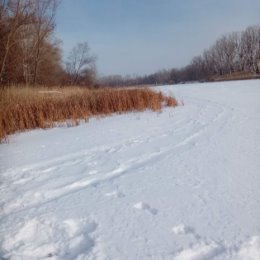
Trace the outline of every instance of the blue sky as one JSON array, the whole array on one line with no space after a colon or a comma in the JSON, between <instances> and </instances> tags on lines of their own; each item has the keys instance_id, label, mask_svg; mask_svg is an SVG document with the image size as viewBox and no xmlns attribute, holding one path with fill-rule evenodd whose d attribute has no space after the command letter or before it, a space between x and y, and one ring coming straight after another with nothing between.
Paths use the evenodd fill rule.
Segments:
<instances>
[{"instance_id":1,"label":"blue sky","mask_svg":"<svg viewBox=\"0 0 260 260\"><path fill-rule=\"evenodd\" d=\"M57 37L63 41L62 47L66 56L71 48L80 42L87 41L93 53L97 55L97 67L100 75L118 74L129 75L140 75L154 72L160 69L185 66L194 56L200 54L203 50L213 44L215 40L225 33L244 30L248 25L260 24L260 0L62 0L57 15L57 25L56 29Z\"/></svg>"}]
</instances>

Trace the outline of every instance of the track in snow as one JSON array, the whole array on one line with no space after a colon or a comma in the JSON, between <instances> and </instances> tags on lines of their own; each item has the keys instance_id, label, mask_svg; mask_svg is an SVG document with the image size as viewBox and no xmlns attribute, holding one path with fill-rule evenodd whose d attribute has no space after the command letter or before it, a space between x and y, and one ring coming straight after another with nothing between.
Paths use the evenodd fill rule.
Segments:
<instances>
[{"instance_id":1,"label":"track in snow","mask_svg":"<svg viewBox=\"0 0 260 260\"><path fill-rule=\"evenodd\" d=\"M260 259L260 191L259 159L260 109L260 80L222 83L199 84L172 86L164 86L157 88L168 94L174 93L178 99L184 101L184 105L174 109L166 108L160 113L145 112L114 116L100 120L92 119L89 123L73 128L60 128L48 130L39 130L12 136L9 143L0 145L1 175L0 200L1 209L0 242L0 259L111 259L174 259L179 260L236 259L253 260Z\"/></svg>"}]
</instances>

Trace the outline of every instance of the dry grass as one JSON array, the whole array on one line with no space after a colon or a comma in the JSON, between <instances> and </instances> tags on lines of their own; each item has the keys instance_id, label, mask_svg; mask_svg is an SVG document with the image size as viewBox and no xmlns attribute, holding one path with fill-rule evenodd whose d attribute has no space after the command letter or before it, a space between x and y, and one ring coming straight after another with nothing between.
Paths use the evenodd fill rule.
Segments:
<instances>
[{"instance_id":1,"label":"dry grass","mask_svg":"<svg viewBox=\"0 0 260 260\"><path fill-rule=\"evenodd\" d=\"M0 90L0 140L5 140L8 135L20 131L37 128L47 128L52 127L58 123L67 123L77 125L81 119L87 119L92 116L107 115L114 113L121 113L129 111L142 111L146 109L157 111L161 109L163 104L167 106L177 106L177 101L171 97L164 97L161 93L155 92L147 88L131 89L100 89L94 90L75 87L70 87L63 89L40 89L11 87Z\"/></svg>"}]
</instances>

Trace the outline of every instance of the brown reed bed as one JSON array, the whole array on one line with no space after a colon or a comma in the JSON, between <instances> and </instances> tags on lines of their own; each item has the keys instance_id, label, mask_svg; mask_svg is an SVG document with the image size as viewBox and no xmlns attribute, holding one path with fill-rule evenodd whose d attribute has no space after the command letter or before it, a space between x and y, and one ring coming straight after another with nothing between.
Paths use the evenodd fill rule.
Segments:
<instances>
[{"instance_id":1,"label":"brown reed bed","mask_svg":"<svg viewBox=\"0 0 260 260\"><path fill-rule=\"evenodd\" d=\"M178 105L175 98L165 96L161 93L147 88L139 88L133 89L125 88L111 89L113 88L94 89L90 89L75 87L44 89L25 87L9 87L0 90L0 140L3 141L10 134L20 131L37 128L47 128L52 127L58 123L67 123L77 125L80 120L95 116L100 116L109 115L113 113L122 113L130 111L142 111L148 109L155 111L161 110L162 106L174 106Z\"/></svg>"}]
</instances>

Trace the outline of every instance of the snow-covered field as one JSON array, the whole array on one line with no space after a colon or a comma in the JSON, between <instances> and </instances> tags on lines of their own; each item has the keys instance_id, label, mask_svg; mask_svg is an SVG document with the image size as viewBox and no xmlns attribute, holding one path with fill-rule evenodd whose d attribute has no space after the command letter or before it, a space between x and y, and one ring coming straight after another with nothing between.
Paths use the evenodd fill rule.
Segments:
<instances>
[{"instance_id":1,"label":"snow-covered field","mask_svg":"<svg viewBox=\"0 0 260 260\"><path fill-rule=\"evenodd\" d=\"M92 119L86 124L70 128L58 128L47 130L37 130L11 136L8 143L0 145L0 164L1 178L0 203L1 207L0 242L0 259L25 260L43 259L70 260L144 260L148 259L201 260L260 260L260 80L196 84L158 87L164 92L175 95L185 105L175 108L168 108L159 113L146 112L125 114L99 119Z\"/></svg>"}]
</instances>

